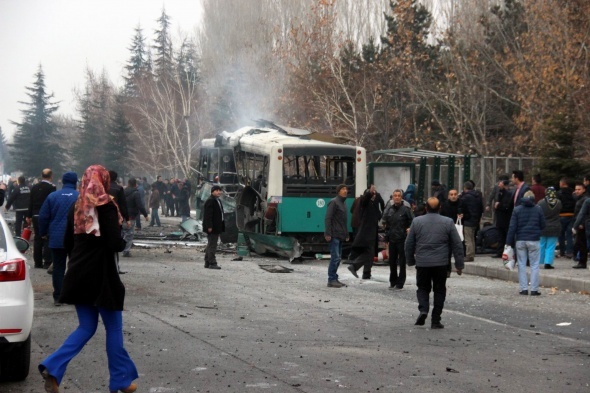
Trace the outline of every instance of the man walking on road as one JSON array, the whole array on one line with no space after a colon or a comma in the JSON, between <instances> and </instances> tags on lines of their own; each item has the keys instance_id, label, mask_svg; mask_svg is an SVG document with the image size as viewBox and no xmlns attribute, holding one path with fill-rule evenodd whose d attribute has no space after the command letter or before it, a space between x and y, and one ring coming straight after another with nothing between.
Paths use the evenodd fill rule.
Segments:
<instances>
[{"instance_id":1,"label":"man walking on road","mask_svg":"<svg viewBox=\"0 0 590 393\"><path fill-rule=\"evenodd\" d=\"M219 235L224 232L225 229L223 205L219 199L222 193L222 188L215 184L211 189L211 196L206 201L204 205L203 222L203 229L206 230L208 243L205 252L205 268L214 269L220 269L220 266L217 264L216 257L217 244L219 239Z\"/></svg>"},{"instance_id":2,"label":"man walking on road","mask_svg":"<svg viewBox=\"0 0 590 393\"><path fill-rule=\"evenodd\" d=\"M436 197L432 197L427 200L426 207L427 214L414 218L407 237L405 247L406 259L409 266L416 266L416 274L418 307L420 314L414 325L424 325L429 311L429 298L431 290L434 292L431 325L431 329L441 329L445 327L440 322L446 296L447 265L449 249L452 250L458 275L461 275L464 264L463 246L452 219L439 215L439 202Z\"/></svg>"},{"instance_id":3,"label":"man walking on road","mask_svg":"<svg viewBox=\"0 0 590 393\"><path fill-rule=\"evenodd\" d=\"M76 189L78 178L76 172L66 172L62 178L62 182L63 186L61 190L55 191L48 196L43 204L39 213L39 225L40 231L38 235L48 239L49 248L51 249L53 266L52 278L54 291L53 292L54 306L60 306L59 299L66 268L67 255L64 244L64 239L66 230L68 213L71 207L77 200L79 193Z\"/></svg>"},{"instance_id":4,"label":"man walking on road","mask_svg":"<svg viewBox=\"0 0 590 393\"><path fill-rule=\"evenodd\" d=\"M337 196L328 203L325 219L325 230L324 235L326 240L330 245L330 261L328 269L328 287L340 288L346 285L338 281L337 270L341 262L342 250L342 245L344 241L348 241L349 237L347 222L347 209L345 203L348 193L347 187L344 183L337 186Z\"/></svg>"},{"instance_id":5,"label":"man walking on road","mask_svg":"<svg viewBox=\"0 0 590 393\"><path fill-rule=\"evenodd\" d=\"M37 236L39 233L39 229L38 218L39 212L48 195L56 190L56 186L52 182L52 170L47 168L42 171L41 177L41 181L33 186L31 189L29 207L27 215L27 221L30 225L32 223L35 235L34 242L34 252L33 250L34 264L35 268L48 268L51 263L51 253L49 249L47 239L43 239L41 236Z\"/></svg>"}]
</instances>

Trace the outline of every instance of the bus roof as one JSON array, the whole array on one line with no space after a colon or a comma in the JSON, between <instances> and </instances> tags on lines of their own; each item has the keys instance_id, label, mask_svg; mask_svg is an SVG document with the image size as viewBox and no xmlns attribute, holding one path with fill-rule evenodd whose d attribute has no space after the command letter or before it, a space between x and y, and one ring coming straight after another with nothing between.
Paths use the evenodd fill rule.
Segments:
<instances>
[{"instance_id":1,"label":"bus roof","mask_svg":"<svg viewBox=\"0 0 590 393\"><path fill-rule=\"evenodd\" d=\"M270 128L254 127L243 127L231 133L223 132L215 138L204 139L202 142L202 147L215 147L217 140L217 145L226 146L233 149L238 146L242 149L251 152L265 155L270 154L272 148L279 146L301 147L336 148L349 150L364 149L356 146L320 141L313 138L313 134L303 135L289 135L282 131Z\"/></svg>"}]
</instances>

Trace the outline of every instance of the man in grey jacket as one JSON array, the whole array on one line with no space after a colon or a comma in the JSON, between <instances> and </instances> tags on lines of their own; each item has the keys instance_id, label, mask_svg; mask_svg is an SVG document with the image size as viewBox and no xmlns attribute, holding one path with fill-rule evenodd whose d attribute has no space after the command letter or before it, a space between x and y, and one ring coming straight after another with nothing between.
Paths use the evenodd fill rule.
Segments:
<instances>
[{"instance_id":1,"label":"man in grey jacket","mask_svg":"<svg viewBox=\"0 0 590 393\"><path fill-rule=\"evenodd\" d=\"M417 297L419 305L418 307L420 314L414 325L424 325L429 311L429 302L430 290L434 292L431 329L440 329L444 328L440 321L446 295L447 266L449 250L453 253L457 273L461 275L464 264L464 256L462 243L452 219L439 215L439 202L436 197L432 197L427 200L426 207L427 214L417 217L413 221L405 243L405 250L408 267L416 265Z\"/></svg>"},{"instance_id":2,"label":"man in grey jacket","mask_svg":"<svg viewBox=\"0 0 590 393\"><path fill-rule=\"evenodd\" d=\"M340 184L337 188L337 196L330 201L328 205L325 217L325 230L324 235L326 240L330 245L330 262L328 270L328 287L336 288L340 288L346 285L338 281L338 277L337 270L341 261L342 249L342 243L349 240L349 234L347 224L347 216L348 210L345 204L348 192L346 184Z\"/></svg>"}]
</instances>

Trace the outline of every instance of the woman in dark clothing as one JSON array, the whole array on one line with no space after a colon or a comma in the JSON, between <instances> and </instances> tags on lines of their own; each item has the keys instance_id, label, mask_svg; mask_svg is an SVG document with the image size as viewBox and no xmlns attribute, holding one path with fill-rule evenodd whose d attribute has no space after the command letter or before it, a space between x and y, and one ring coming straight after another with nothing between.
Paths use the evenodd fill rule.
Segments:
<instances>
[{"instance_id":1,"label":"woman in dark clothing","mask_svg":"<svg viewBox=\"0 0 590 393\"><path fill-rule=\"evenodd\" d=\"M108 192L110 181L109 174L102 166L94 165L85 170L78 199L70 211L64 241L65 248L69 256L68 269L64 278L59 302L75 305L80 325L66 340L62 346L39 365L39 369L45 381L45 392L57 393L68 364L82 349L96 331L99 314L105 326L108 363L110 377L109 388L111 392L133 393L137 388L133 380L139 377L136 368L123 345L122 318L125 290L118 273L114 254L123 250L126 242L121 238L120 227L123 221L117 206Z\"/></svg>"}]
</instances>

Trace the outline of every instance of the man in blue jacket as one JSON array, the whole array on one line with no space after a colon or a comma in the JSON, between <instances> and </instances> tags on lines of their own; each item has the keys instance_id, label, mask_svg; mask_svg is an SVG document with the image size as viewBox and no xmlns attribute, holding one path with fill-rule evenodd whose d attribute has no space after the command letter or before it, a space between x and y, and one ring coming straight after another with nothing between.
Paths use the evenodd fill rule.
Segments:
<instances>
[{"instance_id":1,"label":"man in blue jacket","mask_svg":"<svg viewBox=\"0 0 590 393\"><path fill-rule=\"evenodd\" d=\"M528 190L521 199L521 204L515 208L512 214L506 241L507 244L512 244L516 241L516 250L518 265L518 271L520 290L520 295L529 295L528 288L529 281L527 277L526 266L527 259L529 260L531 272L530 274L531 296L539 296L539 273L540 251L540 239L542 230L545 228L546 224L545 218L541 207L535 204L535 196L533 192Z\"/></svg>"},{"instance_id":2,"label":"man in blue jacket","mask_svg":"<svg viewBox=\"0 0 590 393\"><path fill-rule=\"evenodd\" d=\"M48 245L52 253L53 267L52 278L54 290L53 295L55 307L61 305L58 300L60 295L66 267L67 254L64 245L64 237L66 229L68 213L71 207L77 200L79 193L76 189L78 178L76 173L72 172L66 172L62 178L63 186L61 190L55 191L48 195L43 204L39 213L39 235L44 238L48 239Z\"/></svg>"},{"instance_id":3,"label":"man in blue jacket","mask_svg":"<svg viewBox=\"0 0 590 393\"><path fill-rule=\"evenodd\" d=\"M446 296L446 288L447 270L449 250L453 253L457 273L461 275L464 264L463 246L456 228L452 219L439 215L439 201L436 197L432 197L427 200L426 207L427 214L415 218L412 223L405 244L405 252L408 266L416 266L416 276L418 307L420 313L414 325L424 325L429 311L429 302L430 290L434 292L431 325L431 329L442 329L441 316Z\"/></svg>"}]
</instances>

